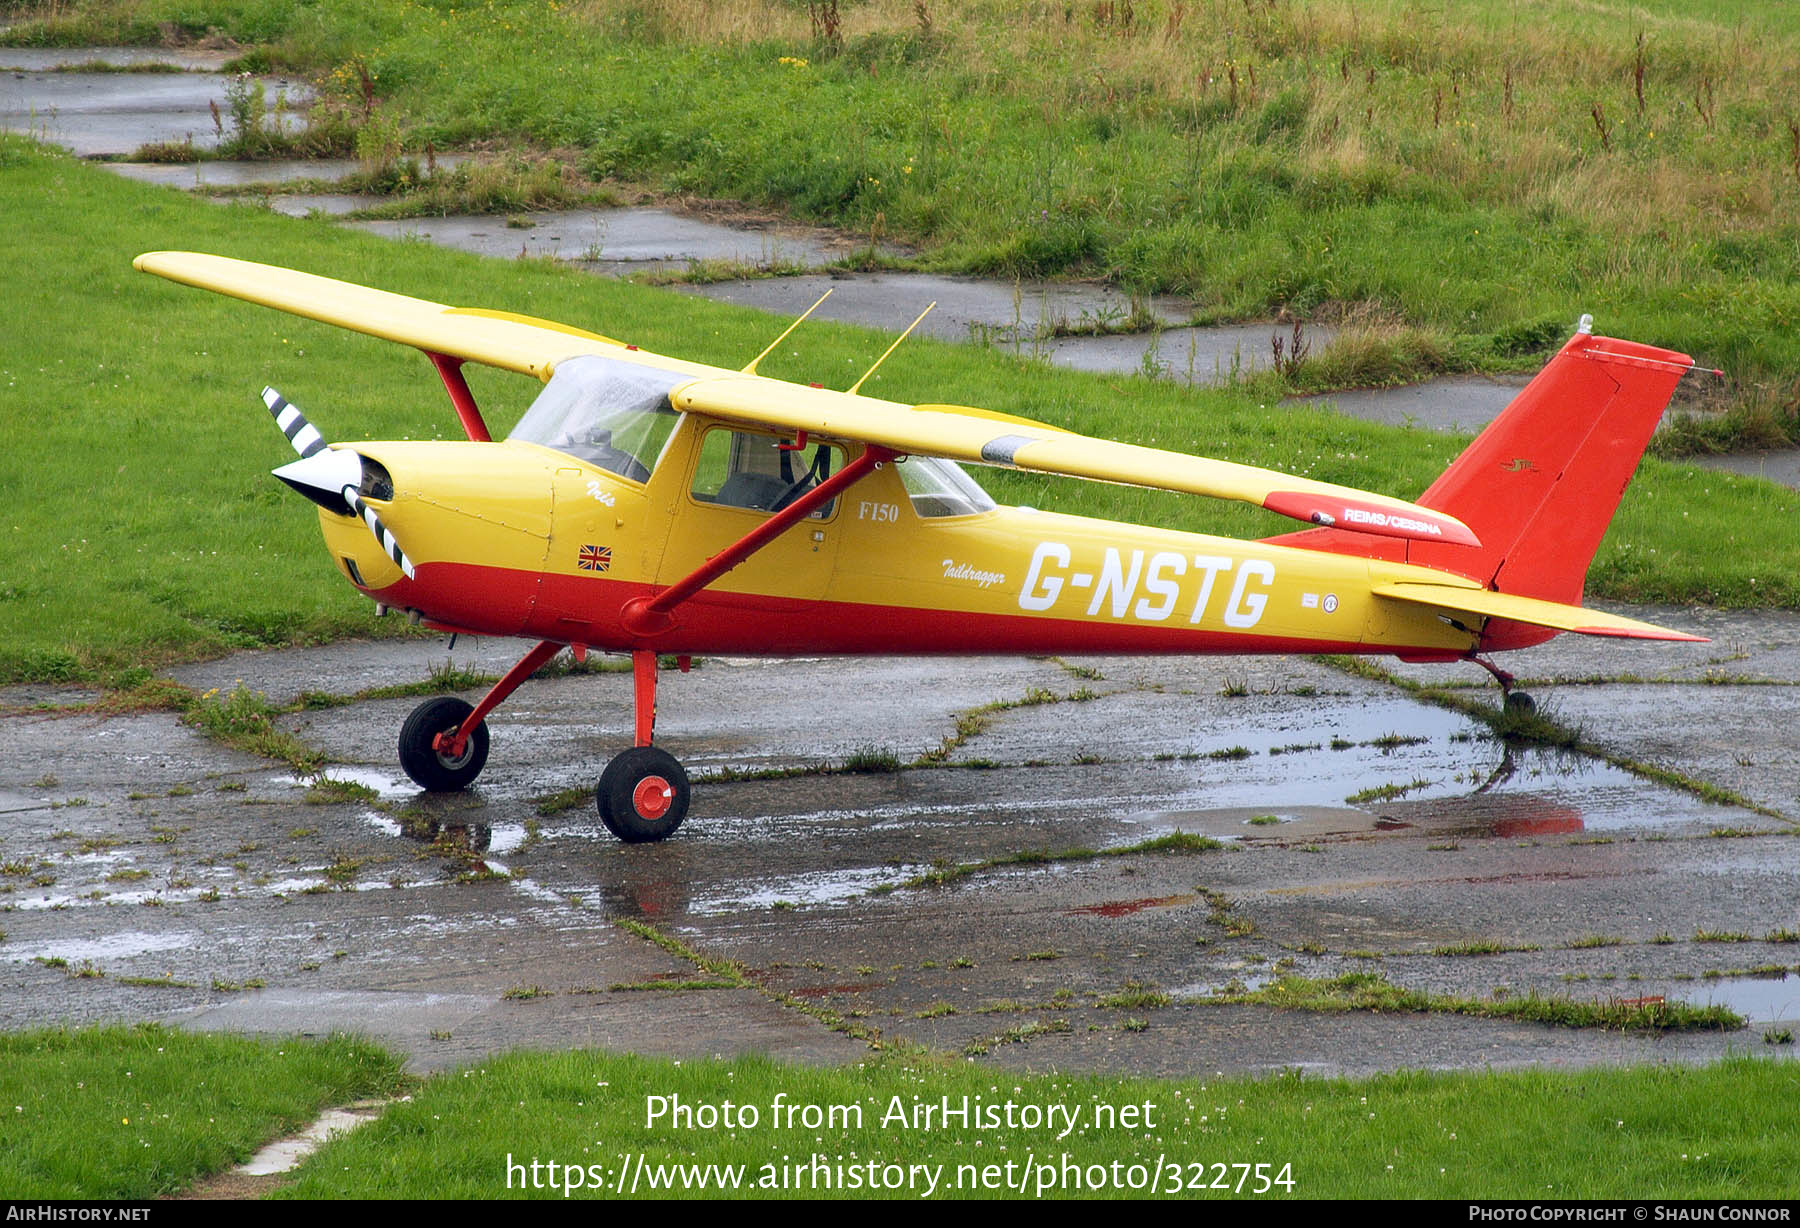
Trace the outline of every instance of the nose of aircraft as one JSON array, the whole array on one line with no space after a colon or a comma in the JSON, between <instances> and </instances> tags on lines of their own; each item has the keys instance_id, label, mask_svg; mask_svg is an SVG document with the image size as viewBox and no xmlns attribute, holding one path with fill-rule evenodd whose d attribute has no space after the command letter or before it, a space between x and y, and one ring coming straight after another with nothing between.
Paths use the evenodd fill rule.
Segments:
<instances>
[{"instance_id":1,"label":"nose of aircraft","mask_svg":"<svg viewBox=\"0 0 1800 1228\"><path fill-rule=\"evenodd\" d=\"M301 458L274 471L274 475L314 502L334 514L359 516L382 548L409 579L416 577L413 565L389 529L360 493L364 478L364 458L351 448L329 448L301 411L272 388L264 388L262 398L278 426Z\"/></svg>"},{"instance_id":2,"label":"nose of aircraft","mask_svg":"<svg viewBox=\"0 0 1800 1228\"><path fill-rule=\"evenodd\" d=\"M352 450L328 448L273 470L273 475L304 496L328 510L341 514L349 514L350 510L343 493L346 487L357 488L362 481L362 458Z\"/></svg>"}]
</instances>

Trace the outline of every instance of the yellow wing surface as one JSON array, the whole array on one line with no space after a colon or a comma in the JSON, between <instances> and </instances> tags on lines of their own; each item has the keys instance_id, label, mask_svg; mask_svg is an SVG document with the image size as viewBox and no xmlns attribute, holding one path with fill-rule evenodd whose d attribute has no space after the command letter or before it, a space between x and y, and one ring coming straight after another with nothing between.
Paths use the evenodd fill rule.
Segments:
<instances>
[{"instance_id":1,"label":"yellow wing surface","mask_svg":"<svg viewBox=\"0 0 1800 1228\"><path fill-rule=\"evenodd\" d=\"M1473 587L1461 587L1452 583L1378 582L1371 591L1378 597L1433 607L1443 612L1501 619L1596 636L1674 641L1705 642L1705 638L1664 628L1649 623L1576 606Z\"/></svg>"},{"instance_id":2,"label":"yellow wing surface","mask_svg":"<svg viewBox=\"0 0 1800 1228\"><path fill-rule=\"evenodd\" d=\"M176 281L377 337L547 380L556 362L579 353L609 352L622 348L621 343L597 334L522 315L454 307L293 270L207 254L183 252L153 252L138 256L133 267Z\"/></svg>"},{"instance_id":3,"label":"yellow wing surface","mask_svg":"<svg viewBox=\"0 0 1800 1228\"><path fill-rule=\"evenodd\" d=\"M874 444L898 452L1169 490L1245 502L1300 520L1390 537L1478 545L1475 535L1453 516L1388 497L1244 465L1080 435L1028 419L950 404L914 406L692 364L634 351L631 360L692 372L697 378L673 391L674 407L733 422ZM449 306L272 266L198 253L154 252L137 257L138 270L433 352L548 379L557 362L576 354L609 353L623 358L621 342L533 317Z\"/></svg>"}]
</instances>

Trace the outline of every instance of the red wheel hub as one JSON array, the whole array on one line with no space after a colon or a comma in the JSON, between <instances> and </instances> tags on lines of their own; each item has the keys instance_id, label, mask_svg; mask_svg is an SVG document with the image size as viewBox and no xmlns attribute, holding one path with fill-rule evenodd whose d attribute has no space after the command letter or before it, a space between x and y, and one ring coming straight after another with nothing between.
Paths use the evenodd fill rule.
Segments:
<instances>
[{"instance_id":1,"label":"red wheel hub","mask_svg":"<svg viewBox=\"0 0 1800 1228\"><path fill-rule=\"evenodd\" d=\"M647 819L661 818L670 808L674 797L673 790L666 779L657 775L650 775L638 782L633 791L632 798L634 807L639 815Z\"/></svg>"}]
</instances>

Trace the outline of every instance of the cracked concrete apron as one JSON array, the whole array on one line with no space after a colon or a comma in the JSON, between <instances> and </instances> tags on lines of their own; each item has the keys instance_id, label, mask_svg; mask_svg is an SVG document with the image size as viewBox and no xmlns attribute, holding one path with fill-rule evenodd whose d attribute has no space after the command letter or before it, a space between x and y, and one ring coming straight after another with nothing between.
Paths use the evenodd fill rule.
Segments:
<instances>
[{"instance_id":1,"label":"cracked concrete apron","mask_svg":"<svg viewBox=\"0 0 1800 1228\"><path fill-rule=\"evenodd\" d=\"M368 700L282 718L364 795L324 802L288 769L211 743L167 713L102 716L72 708L84 694L39 686L0 693L13 752L0 767L0 1026L153 1017L207 1030L371 1034L433 1069L507 1047L592 1045L674 1055L759 1051L807 1061L854 1061L877 1033L1008 1066L1177 1073L1309 1067L1327 1071L1696 1060L1763 1045L1767 1022L1799 1017L1796 803L1800 774L1788 747L1800 617L1651 610L1651 618L1714 636L1710 645L1606 645L1568 637L1508 661L1524 677L1650 679L1531 685L1540 701L1618 759L1642 759L1734 792L1741 803L1714 803L1593 756L1501 745L1474 722L1385 685L1300 660L709 661L664 683L659 737L699 778L690 822L665 845L625 847L603 833L589 799L544 815L536 799L591 780L630 734L627 674L533 681L493 718L494 752L478 788L459 796L419 795L393 763L394 731L416 700ZM1643 1037L1439 1015L1306 1014L1212 1000L1287 970L1314 978L1373 971L1404 987L1455 995L1723 1001L1754 1021L1739 1033ZM250 685L282 704L329 676L369 686L422 679L445 649L416 641L252 654L176 671L190 687ZM1059 699L997 710L937 768L705 782L707 774L832 763L872 746L909 760L946 742L960 714L1036 690ZM1221 839L1218 851L1078 857L1177 831ZM501 673L516 647L464 639L453 654L464 667ZM742 974L704 969L618 922L638 923ZM1474 683L1478 670L1401 670Z\"/></svg>"}]
</instances>

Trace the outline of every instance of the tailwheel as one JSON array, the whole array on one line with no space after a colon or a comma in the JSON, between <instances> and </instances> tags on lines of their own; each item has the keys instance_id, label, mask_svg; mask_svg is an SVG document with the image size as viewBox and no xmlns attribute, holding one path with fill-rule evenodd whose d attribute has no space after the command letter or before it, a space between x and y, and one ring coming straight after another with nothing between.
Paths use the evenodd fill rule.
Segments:
<instances>
[{"instance_id":1,"label":"tailwheel","mask_svg":"<svg viewBox=\"0 0 1800 1228\"><path fill-rule=\"evenodd\" d=\"M1485 669L1493 676L1502 689L1503 707L1505 714L1511 717L1526 717L1536 714L1536 702L1529 694L1514 689L1515 676L1483 658L1472 654L1467 658Z\"/></svg>"},{"instance_id":2,"label":"tailwheel","mask_svg":"<svg viewBox=\"0 0 1800 1228\"><path fill-rule=\"evenodd\" d=\"M623 841L633 843L661 841L674 833L684 821L689 804L690 790L687 774L675 757L655 746L639 746L624 751L606 766L596 790L597 809L604 825Z\"/></svg>"},{"instance_id":3,"label":"tailwheel","mask_svg":"<svg viewBox=\"0 0 1800 1228\"><path fill-rule=\"evenodd\" d=\"M485 765L489 747L489 737L484 720L476 724L458 747L454 737L474 708L463 700L442 695L422 703L409 715L400 732L398 746L399 761L408 776L424 789L432 791L454 791L463 789L475 780Z\"/></svg>"},{"instance_id":4,"label":"tailwheel","mask_svg":"<svg viewBox=\"0 0 1800 1228\"><path fill-rule=\"evenodd\" d=\"M1508 715L1517 716L1529 716L1536 713L1536 704L1532 696L1522 691L1510 690L1504 693L1504 708Z\"/></svg>"}]
</instances>

